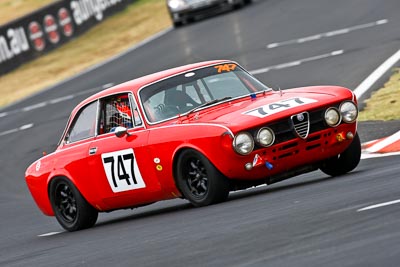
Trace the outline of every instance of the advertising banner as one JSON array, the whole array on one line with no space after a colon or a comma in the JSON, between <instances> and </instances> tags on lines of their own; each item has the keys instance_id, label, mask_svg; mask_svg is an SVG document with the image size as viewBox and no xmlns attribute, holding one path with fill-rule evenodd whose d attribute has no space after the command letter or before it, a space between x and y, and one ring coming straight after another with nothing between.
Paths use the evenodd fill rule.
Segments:
<instances>
[{"instance_id":1,"label":"advertising banner","mask_svg":"<svg viewBox=\"0 0 400 267\"><path fill-rule=\"evenodd\" d=\"M0 75L10 71L16 68L22 64L37 57L42 55L67 42L71 39L83 33L100 22L108 16L124 9L127 5L135 0L64 0L62 1L57 1L34 12L4 25L0 26Z\"/></svg>"}]
</instances>

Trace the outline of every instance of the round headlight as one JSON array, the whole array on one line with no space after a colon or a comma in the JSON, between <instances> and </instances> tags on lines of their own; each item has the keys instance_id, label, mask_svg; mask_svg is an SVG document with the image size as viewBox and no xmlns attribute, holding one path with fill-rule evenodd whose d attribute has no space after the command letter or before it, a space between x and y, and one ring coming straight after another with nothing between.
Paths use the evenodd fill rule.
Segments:
<instances>
[{"instance_id":1,"label":"round headlight","mask_svg":"<svg viewBox=\"0 0 400 267\"><path fill-rule=\"evenodd\" d=\"M356 105L352 102L348 101L344 101L340 106L340 112L342 116L344 122L349 123L353 122L357 119L358 113L358 109Z\"/></svg>"},{"instance_id":2,"label":"round headlight","mask_svg":"<svg viewBox=\"0 0 400 267\"><path fill-rule=\"evenodd\" d=\"M240 132L242 133L237 134L234 139L233 142L233 147L236 152L242 155L246 155L251 153L254 147L254 141L252 137L249 133L245 132Z\"/></svg>"},{"instance_id":3,"label":"round headlight","mask_svg":"<svg viewBox=\"0 0 400 267\"><path fill-rule=\"evenodd\" d=\"M333 127L337 126L340 122L340 118L341 119L339 111L335 108L331 107L332 108L328 108L325 113L325 120L328 125L332 127Z\"/></svg>"},{"instance_id":4,"label":"round headlight","mask_svg":"<svg viewBox=\"0 0 400 267\"><path fill-rule=\"evenodd\" d=\"M265 128L261 128L258 132L256 138L257 143L265 147L272 145L275 139L275 137L274 133L271 128L263 127Z\"/></svg>"}]
</instances>

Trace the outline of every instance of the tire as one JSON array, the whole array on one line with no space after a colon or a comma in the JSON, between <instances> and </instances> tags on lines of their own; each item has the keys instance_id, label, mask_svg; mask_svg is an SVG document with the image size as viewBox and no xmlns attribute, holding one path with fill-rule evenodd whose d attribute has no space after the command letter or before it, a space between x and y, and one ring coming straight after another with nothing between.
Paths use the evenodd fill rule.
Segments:
<instances>
[{"instance_id":1,"label":"tire","mask_svg":"<svg viewBox=\"0 0 400 267\"><path fill-rule=\"evenodd\" d=\"M226 177L224 177L206 157L197 151L189 149L182 152L177 161L176 179L177 185L184 197L190 201L192 205L198 207L205 206L225 201L227 199L229 192L229 183Z\"/></svg>"},{"instance_id":2,"label":"tire","mask_svg":"<svg viewBox=\"0 0 400 267\"><path fill-rule=\"evenodd\" d=\"M98 211L87 202L70 180L64 177L57 177L52 180L50 186L50 201L57 220L64 229L71 232L92 227L96 223L98 216Z\"/></svg>"},{"instance_id":3,"label":"tire","mask_svg":"<svg viewBox=\"0 0 400 267\"><path fill-rule=\"evenodd\" d=\"M173 22L174 28L179 28L183 26L183 22L179 21L175 21Z\"/></svg>"},{"instance_id":4,"label":"tire","mask_svg":"<svg viewBox=\"0 0 400 267\"><path fill-rule=\"evenodd\" d=\"M337 176L342 175L351 171L356 168L360 161L361 155L361 144L360 139L357 132L350 146L343 152L336 157L330 159L324 162L320 168L321 171L328 175L333 176Z\"/></svg>"},{"instance_id":5,"label":"tire","mask_svg":"<svg viewBox=\"0 0 400 267\"><path fill-rule=\"evenodd\" d=\"M239 0L235 5L234 3L233 9L236 10L241 9L245 4L245 0Z\"/></svg>"}]
</instances>

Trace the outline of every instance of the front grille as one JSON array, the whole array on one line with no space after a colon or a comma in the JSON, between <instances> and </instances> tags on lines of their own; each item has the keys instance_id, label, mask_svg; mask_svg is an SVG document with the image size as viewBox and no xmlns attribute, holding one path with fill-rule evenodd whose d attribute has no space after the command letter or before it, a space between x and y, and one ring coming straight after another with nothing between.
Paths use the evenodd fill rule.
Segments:
<instances>
[{"instance_id":1,"label":"front grille","mask_svg":"<svg viewBox=\"0 0 400 267\"><path fill-rule=\"evenodd\" d=\"M271 123L267 125L262 125L270 128L274 131L275 135L275 145L281 143L296 139L298 137L303 139L307 139L309 135L320 131L329 128L326 124L324 120L324 116L326 108L301 113L304 117L303 121L299 120L296 115ZM252 134L253 132L254 137L259 129L253 129ZM263 148L256 144L255 149Z\"/></svg>"},{"instance_id":2,"label":"front grille","mask_svg":"<svg viewBox=\"0 0 400 267\"><path fill-rule=\"evenodd\" d=\"M308 137L310 126L309 116L308 112L304 112L296 115L291 116L291 121L293 125L295 132L300 138L305 139Z\"/></svg>"}]
</instances>

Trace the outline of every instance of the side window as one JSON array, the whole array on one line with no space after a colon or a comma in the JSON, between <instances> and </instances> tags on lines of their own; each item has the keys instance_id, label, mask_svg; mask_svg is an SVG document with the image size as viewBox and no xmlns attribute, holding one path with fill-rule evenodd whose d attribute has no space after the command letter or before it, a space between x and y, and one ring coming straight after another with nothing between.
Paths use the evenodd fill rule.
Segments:
<instances>
[{"instance_id":1,"label":"side window","mask_svg":"<svg viewBox=\"0 0 400 267\"><path fill-rule=\"evenodd\" d=\"M114 96L105 98L101 100L101 105L99 129L99 134L109 133L114 131L116 127L121 126L127 128L133 128L132 115L132 110L128 94L121 94Z\"/></svg>"},{"instance_id":2,"label":"side window","mask_svg":"<svg viewBox=\"0 0 400 267\"><path fill-rule=\"evenodd\" d=\"M134 123L135 126L142 126L143 124L138 108L135 101L134 100L132 95L129 96L131 107L133 111L133 115Z\"/></svg>"},{"instance_id":3,"label":"side window","mask_svg":"<svg viewBox=\"0 0 400 267\"><path fill-rule=\"evenodd\" d=\"M96 101L82 108L80 112L79 112L69 130L65 142L70 143L89 138L95 135L96 122L97 112L97 101Z\"/></svg>"}]
</instances>

